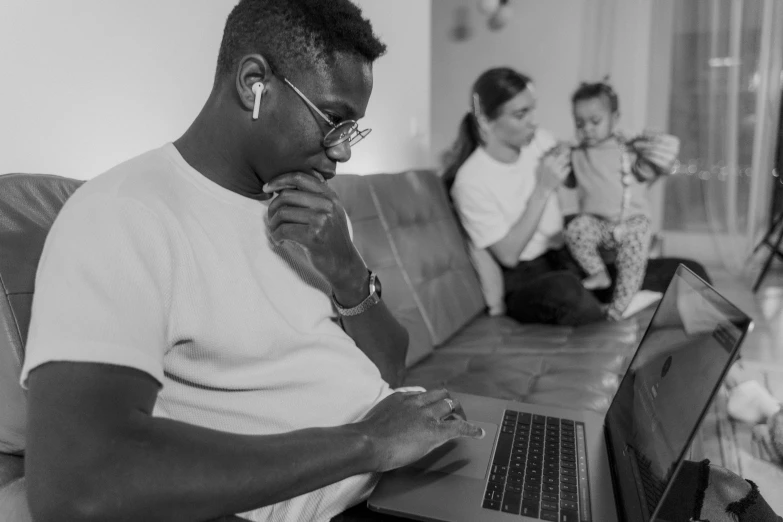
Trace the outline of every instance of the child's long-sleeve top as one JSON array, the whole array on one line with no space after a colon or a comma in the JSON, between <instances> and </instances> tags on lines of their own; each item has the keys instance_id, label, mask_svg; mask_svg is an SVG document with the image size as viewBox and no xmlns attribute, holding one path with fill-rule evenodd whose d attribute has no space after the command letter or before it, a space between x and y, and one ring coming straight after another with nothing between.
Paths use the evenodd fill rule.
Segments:
<instances>
[{"instance_id":1,"label":"child's long-sleeve top","mask_svg":"<svg viewBox=\"0 0 783 522\"><path fill-rule=\"evenodd\" d=\"M613 137L593 147L576 147L571 152L572 178L567 184L576 186L579 198L580 212L596 215L610 221L619 221L622 212L623 198L622 168L621 163L624 144L617 138ZM668 171L660 162L660 157L665 154L651 154L650 158L640 155L631 145L627 149L631 156L631 170L634 180L628 187L630 194L628 206L624 214L624 219L640 215L650 217L650 208L647 195L648 183L656 179ZM665 139L677 139L672 136ZM670 163L676 158L676 153Z\"/></svg>"}]
</instances>

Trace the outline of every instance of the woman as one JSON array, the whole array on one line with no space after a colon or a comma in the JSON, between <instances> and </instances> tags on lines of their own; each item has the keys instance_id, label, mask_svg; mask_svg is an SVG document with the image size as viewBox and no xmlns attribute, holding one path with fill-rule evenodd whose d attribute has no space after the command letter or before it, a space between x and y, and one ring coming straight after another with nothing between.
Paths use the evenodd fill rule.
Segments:
<instances>
[{"instance_id":1,"label":"woman","mask_svg":"<svg viewBox=\"0 0 783 522\"><path fill-rule=\"evenodd\" d=\"M581 285L582 273L562 243L563 218L558 204L557 191L570 171L567 150L558 147L554 138L535 124L536 98L531 79L509 68L494 68L485 72L476 81L471 92L471 109L463 118L444 173L444 179L462 224L475 247L489 250L503 268L506 314L522 323L544 323L576 326L602 320L605 316L601 301ZM681 261L706 280L704 268L691 261L670 258L650 260L642 289L663 292ZM601 296L612 296L609 288Z\"/></svg>"}]
</instances>

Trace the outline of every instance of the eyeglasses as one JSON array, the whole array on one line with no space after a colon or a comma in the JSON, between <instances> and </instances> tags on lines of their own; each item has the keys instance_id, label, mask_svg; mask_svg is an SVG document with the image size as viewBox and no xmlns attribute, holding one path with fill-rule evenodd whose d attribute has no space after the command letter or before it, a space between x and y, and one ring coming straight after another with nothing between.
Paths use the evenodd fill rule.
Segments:
<instances>
[{"instance_id":1,"label":"eyeglasses","mask_svg":"<svg viewBox=\"0 0 783 522\"><path fill-rule=\"evenodd\" d=\"M347 141L349 146L353 147L367 136L371 132L370 128L359 130L358 123L354 120L345 120L336 124L325 114L320 110L295 86L286 78L281 76L282 80L314 111L331 127L322 140L322 146L325 148L331 148Z\"/></svg>"}]
</instances>

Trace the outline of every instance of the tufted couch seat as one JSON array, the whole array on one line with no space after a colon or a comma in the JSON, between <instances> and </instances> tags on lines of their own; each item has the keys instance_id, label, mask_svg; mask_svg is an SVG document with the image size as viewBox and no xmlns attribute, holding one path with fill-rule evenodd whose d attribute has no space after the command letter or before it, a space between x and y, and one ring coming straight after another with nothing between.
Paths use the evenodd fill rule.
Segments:
<instances>
[{"instance_id":1,"label":"tufted couch seat","mask_svg":"<svg viewBox=\"0 0 783 522\"><path fill-rule=\"evenodd\" d=\"M478 278L469 258L466 245L439 178L431 170L367 176L342 175L329 182L343 202L353 226L354 240L366 263L377 272L383 282L385 303L410 332L407 384L431 388L445 386L450 390L542 404L606 411L650 315L641 314L624 322L575 328L519 324L505 317L488 317ZM8 174L0 177L0 383L0 521L26 520L23 473L26 398L18 383L29 321L36 269L47 232L63 203L83 182L49 175Z\"/></svg>"},{"instance_id":2,"label":"tufted couch seat","mask_svg":"<svg viewBox=\"0 0 783 522\"><path fill-rule=\"evenodd\" d=\"M431 171L413 171L403 173L366 176L342 175L329 182L340 196L353 223L355 244L367 263L377 271L384 284L384 300L411 333L406 384L430 388L446 386L449 390L541 404L606 411L651 315L649 311L624 322L592 325L578 328L520 324L506 317L490 317L487 313L478 277L471 263L468 248L439 178Z\"/></svg>"}]
</instances>

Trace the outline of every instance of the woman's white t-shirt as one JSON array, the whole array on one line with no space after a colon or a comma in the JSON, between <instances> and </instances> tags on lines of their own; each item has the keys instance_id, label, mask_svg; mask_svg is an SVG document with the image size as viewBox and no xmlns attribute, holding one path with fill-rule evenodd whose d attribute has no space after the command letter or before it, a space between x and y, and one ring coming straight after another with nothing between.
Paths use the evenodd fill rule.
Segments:
<instances>
[{"instance_id":1,"label":"woman's white t-shirt","mask_svg":"<svg viewBox=\"0 0 783 522\"><path fill-rule=\"evenodd\" d=\"M537 182L536 170L543 154L557 143L547 131L538 130L532 142L522 149L519 158L513 163L502 163L491 157L482 147L478 147L459 169L451 194L462 223L474 245L479 248L487 248L505 237L524 211ZM550 249L562 247L562 217L557 198L554 194L548 202L534 234L520 255L519 261L532 260Z\"/></svg>"}]
</instances>

